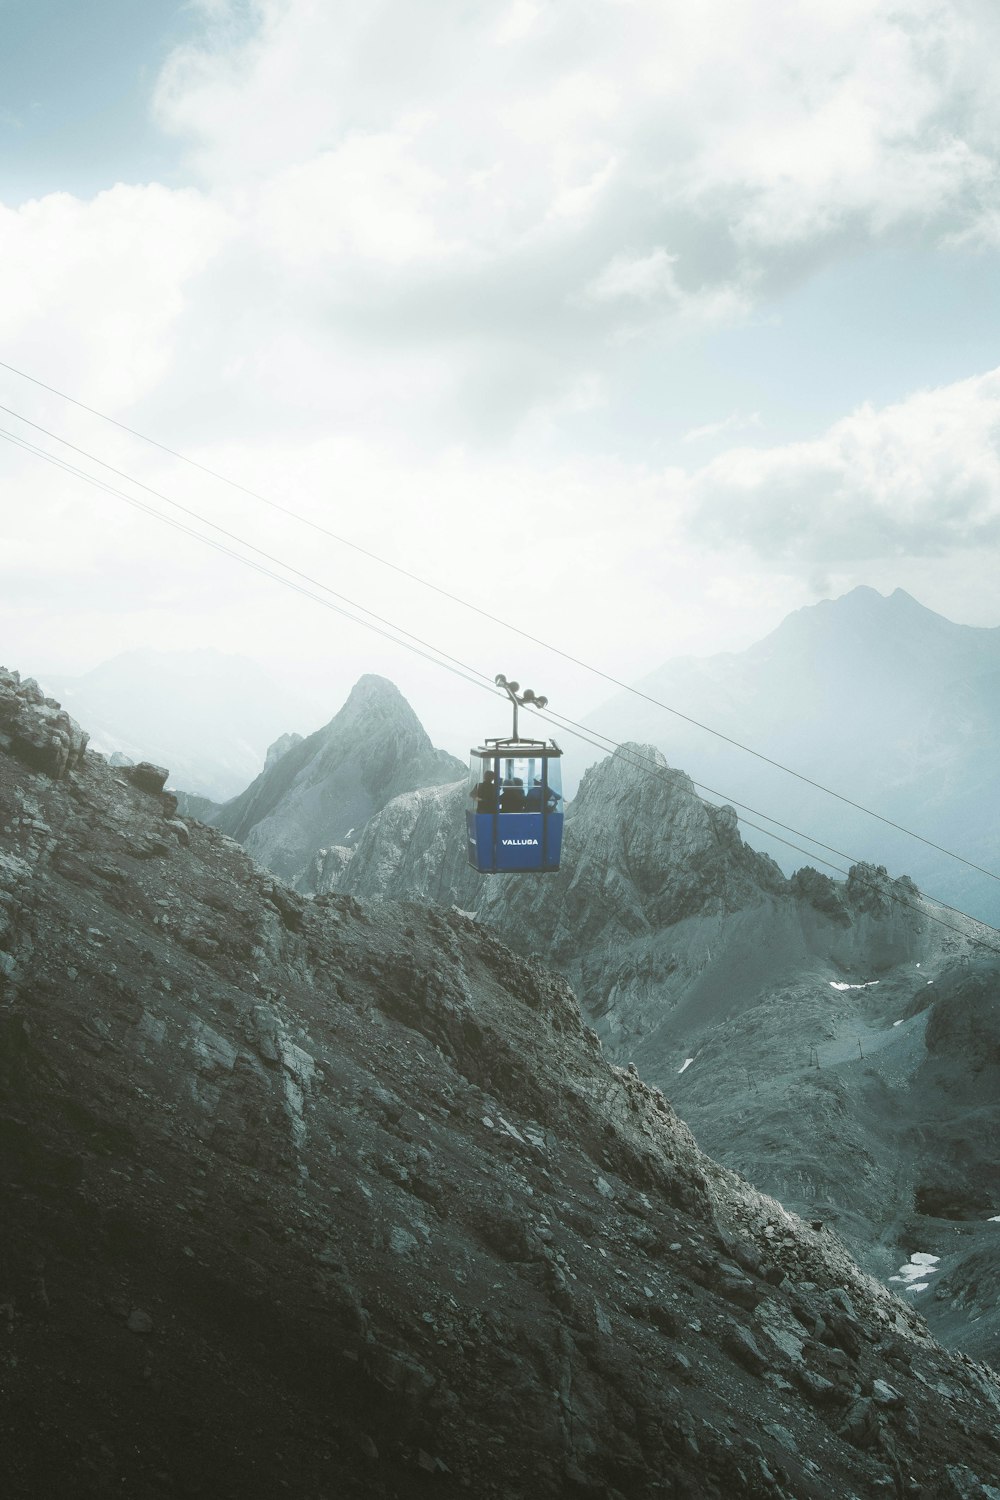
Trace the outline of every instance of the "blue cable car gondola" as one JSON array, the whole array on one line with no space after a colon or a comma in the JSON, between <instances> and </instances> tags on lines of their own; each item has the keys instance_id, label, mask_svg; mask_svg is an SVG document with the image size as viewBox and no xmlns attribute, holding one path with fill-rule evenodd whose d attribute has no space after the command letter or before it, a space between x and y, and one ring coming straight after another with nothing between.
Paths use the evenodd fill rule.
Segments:
<instances>
[{"instance_id":1,"label":"blue cable car gondola","mask_svg":"<svg viewBox=\"0 0 1000 1500\"><path fill-rule=\"evenodd\" d=\"M518 707L528 703L544 709L547 700L528 689L520 693L519 684L499 675L495 681L506 691L513 705L513 737L488 740L470 752L469 800L467 814L468 862L481 873L545 873L559 870L564 815L561 788L560 748L555 743L526 739L518 734Z\"/></svg>"}]
</instances>

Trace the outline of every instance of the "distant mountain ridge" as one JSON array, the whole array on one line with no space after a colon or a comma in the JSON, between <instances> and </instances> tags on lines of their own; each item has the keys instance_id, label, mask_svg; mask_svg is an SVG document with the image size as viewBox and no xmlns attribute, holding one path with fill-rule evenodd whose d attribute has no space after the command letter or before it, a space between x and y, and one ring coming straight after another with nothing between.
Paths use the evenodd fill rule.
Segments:
<instances>
[{"instance_id":1,"label":"distant mountain ridge","mask_svg":"<svg viewBox=\"0 0 1000 1500\"><path fill-rule=\"evenodd\" d=\"M638 692L679 710L675 715L631 693L621 693L586 718L587 726L616 740L651 742L722 798L767 814L846 855L794 847L757 833L753 839L789 872L806 858L840 867L860 859L907 871L928 892L984 920L1000 925L1000 884L758 758L777 762L984 868L1000 873L1000 820L990 814L1000 800L1000 629L958 625L927 609L900 589L887 598L862 586L841 598L799 610L748 651L705 658L675 658L635 685ZM801 838L778 830L781 837L800 847ZM756 758L719 735L759 752Z\"/></svg>"},{"instance_id":2,"label":"distant mountain ridge","mask_svg":"<svg viewBox=\"0 0 1000 1500\"><path fill-rule=\"evenodd\" d=\"M315 706L288 685L247 658L204 649L190 651L141 649L124 652L82 675L44 674L43 683L75 716L90 725L92 744L103 752L122 751L134 760L149 760L170 768L172 786L219 803L240 792L261 768L268 745L287 730L317 722Z\"/></svg>"}]
</instances>

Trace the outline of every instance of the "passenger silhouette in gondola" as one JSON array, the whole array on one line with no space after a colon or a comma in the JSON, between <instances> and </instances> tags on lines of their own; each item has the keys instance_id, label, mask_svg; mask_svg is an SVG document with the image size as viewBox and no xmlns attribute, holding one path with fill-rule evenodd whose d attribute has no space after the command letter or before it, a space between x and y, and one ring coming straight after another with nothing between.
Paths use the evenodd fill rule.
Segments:
<instances>
[{"instance_id":1,"label":"passenger silhouette in gondola","mask_svg":"<svg viewBox=\"0 0 1000 1500\"><path fill-rule=\"evenodd\" d=\"M483 779L474 790L477 813L496 813L498 805L497 800L496 774L491 769L484 773Z\"/></svg>"},{"instance_id":2,"label":"passenger silhouette in gondola","mask_svg":"<svg viewBox=\"0 0 1000 1500\"><path fill-rule=\"evenodd\" d=\"M501 811L505 813L516 813L525 811L526 800L522 779L515 777L504 783L501 801Z\"/></svg>"},{"instance_id":3,"label":"passenger silhouette in gondola","mask_svg":"<svg viewBox=\"0 0 1000 1500\"><path fill-rule=\"evenodd\" d=\"M552 812L556 810L560 799L560 795L550 787L543 787L540 778L535 778L532 786L525 795L525 810L531 812Z\"/></svg>"}]
</instances>

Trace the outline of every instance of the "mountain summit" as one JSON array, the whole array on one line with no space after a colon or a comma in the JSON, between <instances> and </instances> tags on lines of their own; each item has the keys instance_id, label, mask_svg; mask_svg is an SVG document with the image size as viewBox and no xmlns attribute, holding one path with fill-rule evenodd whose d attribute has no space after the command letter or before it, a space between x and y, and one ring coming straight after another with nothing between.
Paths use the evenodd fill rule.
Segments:
<instances>
[{"instance_id":1,"label":"mountain summit","mask_svg":"<svg viewBox=\"0 0 1000 1500\"><path fill-rule=\"evenodd\" d=\"M907 871L923 890L983 920L1000 924L1000 885L941 852L952 849L985 869L1000 870L1000 824L983 812L1000 801L1000 630L954 624L898 589L888 598L864 586L840 598L798 610L762 641L742 653L673 659L636 685L637 693L621 693L587 718L588 726L614 739L655 743L669 759L737 805L749 806L801 833L754 839L789 873L801 861L802 843L817 843L816 862L830 857L823 844L847 853L834 863L868 862ZM889 824L913 830L929 843L914 839ZM864 814L851 802L873 810L887 822Z\"/></svg>"},{"instance_id":2,"label":"mountain summit","mask_svg":"<svg viewBox=\"0 0 1000 1500\"><path fill-rule=\"evenodd\" d=\"M251 785L213 818L214 825L244 845L262 865L305 890L313 889L313 866L319 850L346 844L390 799L414 788L455 780L465 769L457 759L434 747L407 701L393 684L380 676L366 674L356 683L341 711L326 725L273 759Z\"/></svg>"}]
</instances>

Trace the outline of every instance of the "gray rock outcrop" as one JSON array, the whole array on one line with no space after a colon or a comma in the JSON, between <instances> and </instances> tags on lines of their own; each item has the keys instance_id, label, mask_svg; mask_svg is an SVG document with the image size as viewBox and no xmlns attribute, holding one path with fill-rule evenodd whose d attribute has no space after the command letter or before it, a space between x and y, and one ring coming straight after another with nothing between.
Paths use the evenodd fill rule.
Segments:
<instances>
[{"instance_id":1,"label":"gray rock outcrop","mask_svg":"<svg viewBox=\"0 0 1000 1500\"><path fill-rule=\"evenodd\" d=\"M733 808L711 806L699 797L686 773L670 768L662 754L650 745L625 745L585 774L567 817L562 868L536 889L531 882L495 882L480 909L507 934L523 934L524 943L556 963L576 966L584 953L600 955L602 964L619 966L637 942L646 954L649 944L687 918L715 922L787 892L787 882L774 861L753 851L741 840Z\"/></svg>"},{"instance_id":2,"label":"gray rock outcrop","mask_svg":"<svg viewBox=\"0 0 1000 1500\"><path fill-rule=\"evenodd\" d=\"M29 678L22 681L18 672L0 667L0 749L7 749L28 765L55 779L60 779L75 769L83 757L89 737L55 699L45 696L35 679Z\"/></svg>"},{"instance_id":3,"label":"gray rock outcrop","mask_svg":"<svg viewBox=\"0 0 1000 1500\"><path fill-rule=\"evenodd\" d=\"M466 862L465 813L469 791L466 779L441 786L421 788L394 799L368 822L358 839L352 861L339 872L329 871L323 889L337 889L359 896L429 901L466 910L476 910L490 877L479 876Z\"/></svg>"}]
</instances>

